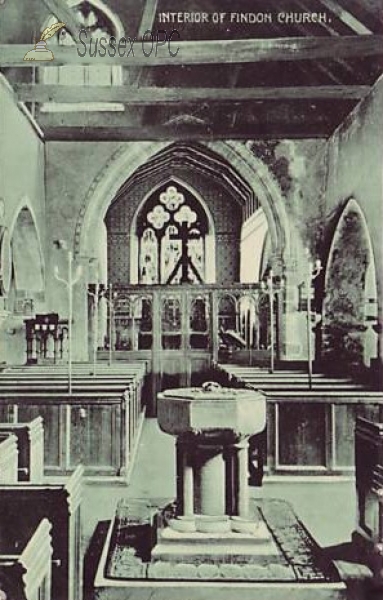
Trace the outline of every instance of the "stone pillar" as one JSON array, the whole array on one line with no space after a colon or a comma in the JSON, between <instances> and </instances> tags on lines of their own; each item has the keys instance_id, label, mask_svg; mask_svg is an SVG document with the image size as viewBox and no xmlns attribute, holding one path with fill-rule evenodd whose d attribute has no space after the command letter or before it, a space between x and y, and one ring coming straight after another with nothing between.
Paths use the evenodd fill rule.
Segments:
<instances>
[{"instance_id":1,"label":"stone pillar","mask_svg":"<svg viewBox=\"0 0 383 600\"><path fill-rule=\"evenodd\" d=\"M237 450L238 478L237 501L237 512L239 517L246 519L249 517L249 498L248 475L248 438L246 438L234 445Z\"/></svg>"},{"instance_id":2,"label":"stone pillar","mask_svg":"<svg viewBox=\"0 0 383 600\"><path fill-rule=\"evenodd\" d=\"M237 509L236 505L237 501L236 493L237 487L238 472L237 465L237 449L232 445L225 448L224 457L226 468L226 472L225 476L226 480L226 515L237 515Z\"/></svg>"},{"instance_id":3,"label":"stone pillar","mask_svg":"<svg viewBox=\"0 0 383 600\"><path fill-rule=\"evenodd\" d=\"M202 462L200 469L201 501L201 514L215 516L225 515L225 467L223 459L223 450L222 446L210 445L199 446L199 451Z\"/></svg>"},{"instance_id":4,"label":"stone pillar","mask_svg":"<svg viewBox=\"0 0 383 600\"><path fill-rule=\"evenodd\" d=\"M280 299L284 297L284 303L282 316L283 320L279 338L281 347L280 358L285 361L292 360L305 360L307 357L307 336L306 311L299 311L299 290L298 286L301 282L298 273L298 268L295 261L291 261L286 265L285 274L285 289Z\"/></svg>"},{"instance_id":5,"label":"stone pillar","mask_svg":"<svg viewBox=\"0 0 383 600\"><path fill-rule=\"evenodd\" d=\"M190 516L194 514L194 481L193 458L193 449L191 444L179 437L176 444L176 452L177 488L177 495L178 505L177 509L178 515Z\"/></svg>"},{"instance_id":6,"label":"stone pillar","mask_svg":"<svg viewBox=\"0 0 383 600\"><path fill-rule=\"evenodd\" d=\"M73 286L73 312L72 335L72 358L74 362L86 362L89 360L88 337L88 290L89 268L89 257L83 256L75 256L73 264L73 275L75 275L77 266L82 266L82 273L80 278L77 283Z\"/></svg>"},{"instance_id":7,"label":"stone pillar","mask_svg":"<svg viewBox=\"0 0 383 600\"><path fill-rule=\"evenodd\" d=\"M183 471L183 516L190 516L194 514L194 480L191 448L185 445L183 451L182 461Z\"/></svg>"}]
</instances>

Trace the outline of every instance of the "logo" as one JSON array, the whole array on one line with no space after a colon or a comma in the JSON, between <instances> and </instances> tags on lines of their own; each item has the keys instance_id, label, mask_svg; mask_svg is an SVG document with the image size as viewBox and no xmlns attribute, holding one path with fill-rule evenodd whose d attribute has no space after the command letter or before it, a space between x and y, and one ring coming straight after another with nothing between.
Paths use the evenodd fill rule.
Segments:
<instances>
[{"instance_id":1,"label":"logo","mask_svg":"<svg viewBox=\"0 0 383 600\"><path fill-rule=\"evenodd\" d=\"M23 61L52 61L54 58L53 52L47 48L46 40L47 40L57 33L61 28L65 27L65 23L57 22L46 28L42 33L39 41L35 44L35 48L27 53L24 57Z\"/></svg>"}]
</instances>

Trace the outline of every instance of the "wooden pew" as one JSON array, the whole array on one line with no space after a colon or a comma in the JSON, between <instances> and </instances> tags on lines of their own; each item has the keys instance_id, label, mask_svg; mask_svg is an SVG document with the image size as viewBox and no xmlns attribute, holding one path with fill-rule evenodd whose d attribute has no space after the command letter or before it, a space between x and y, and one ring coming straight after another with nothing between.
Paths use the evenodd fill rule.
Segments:
<instances>
[{"instance_id":1,"label":"wooden pew","mask_svg":"<svg viewBox=\"0 0 383 600\"><path fill-rule=\"evenodd\" d=\"M349 378L341 378L329 377L323 374L313 374L310 387L307 373L294 371L278 371L271 373L264 370L253 367L247 367L232 365L217 365L217 371L229 384L242 383L248 384L254 388L266 391L271 390L295 390L299 389L340 390L359 390L366 389L365 385L359 382L356 382Z\"/></svg>"},{"instance_id":2,"label":"wooden pew","mask_svg":"<svg viewBox=\"0 0 383 600\"><path fill-rule=\"evenodd\" d=\"M69 474L79 462L85 465L86 475L99 478L107 476L125 478L128 470L130 457L136 444L143 417L142 396L146 367L145 363L141 362L115 371L124 371L124 376L114 374L90 376L81 372L74 375L72 382L72 395L68 394L66 370L59 368L28 367L25 373L20 369L12 369L0 375L0 420L7 422L28 422L38 416L43 417L45 428L45 458L46 474Z\"/></svg>"},{"instance_id":3,"label":"wooden pew","mask_svg":"<svg viewBox=\"0 0 383 600\"><path fill-rule=\"evenodd\" d=\"M18 456L17 439L15 435L5 432L0 432L0 484L9 484L16 483L18 479ZM1 506L0 508L0 519L1 517Z\"/></svg>"},{"instance_id":4,"label":"wooden pew","mask_svg":"<svg viewBox=\"0 0 383 600\"><path fill-rule=\"evenodd\" d=\"M238 367L234 365L219 365L213 375L222 385L263 390L266 396L267 406L267 429L259 438L264 463L268 472L289 475L334 475L339 474L352 476L355 468L354 451L354 430L357 417L371 415L376 417L383 412L383 392L370 390L347 379L336 379L318 374L314 375L312 389L308 388L307 373L281 371L271 374L253 367Z\"/></svg>"},{"instance_id":5,"label":"wooden pew","mask_svg":"<svg viewBox=\"0 0 383 600\"><path fill-rule=\"evenodd\" d=\"M16 485L0 485L1 524L3 525L4 539L9 539L13 531L23 526L27 531L35 528L42 519L47 518L53 526L51 531L53 552L52 585L52 600L82 600L83 572L83 559L81 555L81 493L83 470L82 466L78 466L76 470L65 483L35 485L27 483L20 483Z\"/></svg>"},{"instance_id":6,"label":"wooden pew","mask_svg":"<svg viewBox=\"0 0 383 600\"><path fill-rule=\"evenodd\" d=\"M51 593L52 581L52 556L51 523L46 519L42 519L32 534L24 525L21 517L17 526L5 536L0 535L0 586L1 598L5 598L21 600L55 600Z\"/></svg>"},{"instance_id":7,"label":"wooden pew","mask_svg":"<svg viewBox=\"0 0 383 600\"><path fill-rule=\"evenodd\" d=\"M17 439L18 455L18 481L29 481L33 483L42 483L44 476L44 434L43 421L41 417L37 417L28 423L0 423L0 436L4 433L11 433L15 435Z\"/></svg>"}]
</instances>

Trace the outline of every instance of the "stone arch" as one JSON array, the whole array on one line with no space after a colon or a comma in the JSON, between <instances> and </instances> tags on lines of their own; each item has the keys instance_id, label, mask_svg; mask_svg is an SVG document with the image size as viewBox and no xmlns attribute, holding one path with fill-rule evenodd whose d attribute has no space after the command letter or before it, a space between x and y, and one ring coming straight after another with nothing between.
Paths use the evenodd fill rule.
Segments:
<instances>
[{"instance_id":1,"label":"stone arch","mask_svg":"<svg viewBox=\"0 0 383 600\"><path fill-rule=\"evenodd\" d=\"M377 355L378 336L370 326L376 324L377 314L377 289L374 254L366 218L356 199L349 197L341 211L335 227L326 263L324 282L324 295L322 313L322 356L326 363L335 362L342 367L361 366L370 366L370 360Z\"/></svg>"},{"instance_id":2,"label":"stone arch","mask_svg":"<svg viewBox=\"0 0 383 600\"><path fill-rule=\"evenodd\" d=\"M206 273L206 283L215 283L215 230L214 221L210 210L206 203L199 193L188 183L176 176L172 176L171 178L167 177L158 183L145 195L135 212L131 223L130 238L131 243L130 248L131 255L134 256L138 253L138 242L136 234L137 218L148 199L153 193L171 181L182 186L190 192L198 201L201 205L207 217L209 228L209 232L206 238L206 254L209 258ZM133 261L130 262L130 280L133 285L138 282L138 273Z\"/></svg>"},{"instance_id":3,"label":"stone arch","mask_svg":"<svg viewBox=\"0 0 383 600\"><path fill-rule=\"evenodd\" d=\"M14 214L9 230L9 236L11 251L12 268L14 284L16 291L40 292L44 291L44 261L40 238L34 212L28 198L23 198Z\"/></svg>"},{"instance_id":4,"label":"stone arch","mask_svg":"<svg viewBox=\"0 0 383 600\"><path fill-rule=\"evenodd\" d=\"M91 184L80 209L75 231L75 254L79 256L96 256L95 241L92 234L96 229L100 219L104 219L106 212L121 186L133 175L138 168L159 152L172 145L172 142L160 141L155 142L147 141L139 142L129 142L120 147L110 158ZM281 191L266 165L259 159L241 142L211 141L213 142L201 142L200 146L209 150L228 163L247 183L253 191L264 211L268 222L269 232L273 257L279 265L290 259L290 229Z\"/></svg>"}]
</instances>

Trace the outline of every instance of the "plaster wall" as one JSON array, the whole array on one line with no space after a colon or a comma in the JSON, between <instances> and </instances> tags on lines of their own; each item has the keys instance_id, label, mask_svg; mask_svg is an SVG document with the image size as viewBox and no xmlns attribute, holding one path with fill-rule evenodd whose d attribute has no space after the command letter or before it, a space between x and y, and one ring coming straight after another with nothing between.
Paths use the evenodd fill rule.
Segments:
<instances>
[{"instance_id":1,"label":"plaster wall","mask_svg":"<svg viewBox=\"0 0 383 600\"><path fill-rule=\"evenodd\" d=\"M382 143L383 121L383 78L380 78L375 85L368 96L360 103L336 131L329 141L328 146L328 171L326 187L326 211L328 215L339 210L350 197L355 198L364 213L369 231L374 254L377 280L380 314L382 318L383 266L382 228L383 218L383 147Z\"/></svg>"},{"instance_id":2,"label":"plaster wall","mask_svg":"<svg viewBox=\"0 0 383 600\"><path fill-rule=\"evenodd\" d=\"M0 195L5 201L5 216L3 225L7 228L11 238L16 219L19 212L24 206L28 206L34 220L43 253L45 249L45 215L44 164L44 144L39 138L31 123L21 111L15 102L13 93L4 78L0 75L0 128L1 134L0 157ZM8 316L0 327L0 361L5 360L9 363L24 363L26 358L23 317ZM28 248L26 248L25 260L28 260Z\"/></svg>"}]
</instances>

